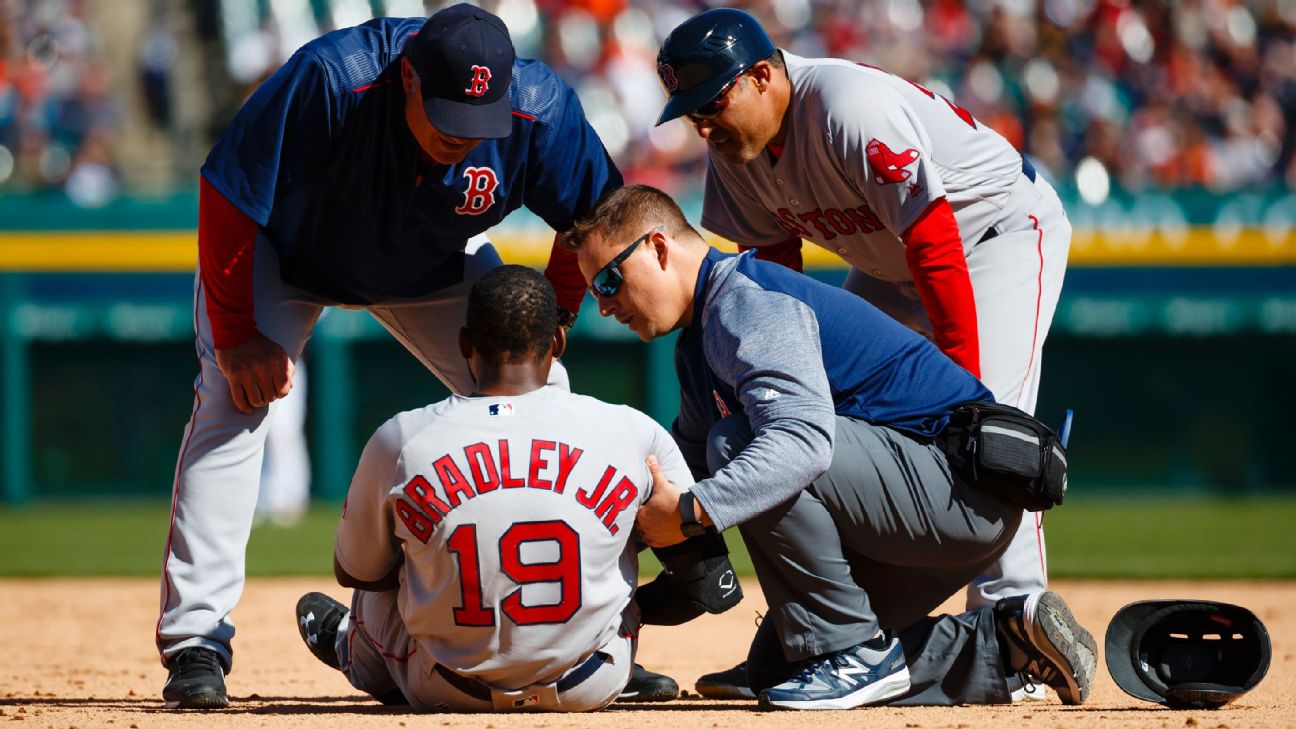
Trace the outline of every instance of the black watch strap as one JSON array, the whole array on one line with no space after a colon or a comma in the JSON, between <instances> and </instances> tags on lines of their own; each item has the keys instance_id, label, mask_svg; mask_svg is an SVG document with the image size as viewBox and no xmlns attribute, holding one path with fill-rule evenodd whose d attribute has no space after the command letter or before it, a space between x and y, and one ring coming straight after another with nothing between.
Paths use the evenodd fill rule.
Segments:
<instances>
[{"instance_id":1,"label":"black watch strap","mask_svg":"<svg viewBox=\"0 0 1296 729\"><path fill-rule=\"evenodd\" d=\"M557 323L561 326L569 330L574 324L579 314L559 305L557 308Z\"/></svg>"},{"instance_id":2,"label":"black watch strap","mask_svg":"<svg viewBox=\"0 0 1296 729\"><path fill-rule=\"evenodd\" d=\"M696 511L696 501L693 493L685 491L679 496L679 509L681 516L681 532L687 537L693 537L701 535L706 531L706 527L698 519Z\"/></svg>"}]
</instances>

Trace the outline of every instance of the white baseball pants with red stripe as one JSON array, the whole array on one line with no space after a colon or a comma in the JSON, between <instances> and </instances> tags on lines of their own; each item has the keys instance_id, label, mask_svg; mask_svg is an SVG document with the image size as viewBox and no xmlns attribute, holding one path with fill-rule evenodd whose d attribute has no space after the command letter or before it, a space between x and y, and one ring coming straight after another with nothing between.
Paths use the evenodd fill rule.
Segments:
<instances>
[{"instance_id":1,"label":"white baseball pants with red stripe","mask_svg":"<svg viewBox=\"0 0 1296 729\"><path fill-rule=\"evenodd\" d=\"M981 362L981 379L998 401L1034 413L1040 381L1042 351L1063 285L1072 229L1056 192L1042 176L1033 182L1022 175L1014 187L1008 203L994 227L999 234L974 245L966 257L976 305ZM1017 534L999 561L969 586L967 597L968 610L992 605L999 598L1044 590L1047 586L1047 559L1041 514L1025 513ZM886 283L853 268L843 287L866 299L907 326L931 336L931 326L913 282ZM1044 414L1060 418L1062 413Z\"/></svg>"}]
</instances>

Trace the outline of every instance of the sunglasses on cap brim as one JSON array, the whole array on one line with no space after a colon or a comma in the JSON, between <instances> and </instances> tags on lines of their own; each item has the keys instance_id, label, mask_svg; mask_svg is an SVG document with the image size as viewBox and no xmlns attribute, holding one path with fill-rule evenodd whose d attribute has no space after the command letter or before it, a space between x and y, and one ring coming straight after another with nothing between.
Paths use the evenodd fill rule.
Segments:
<instances>
[{"instance_id":1,"label":"sunglasses on cap brim","mask_svg":"<svg viewBox=\"0 0 1296 729\"><path fill-rule=\"evenodd\" d=\"M711 120L718 116L728 105L727 96L742 77L744 71L736 76L720 90L714 98L693 111L686 114L689 119L697 121Z\"/></svg>"}]
</instances>

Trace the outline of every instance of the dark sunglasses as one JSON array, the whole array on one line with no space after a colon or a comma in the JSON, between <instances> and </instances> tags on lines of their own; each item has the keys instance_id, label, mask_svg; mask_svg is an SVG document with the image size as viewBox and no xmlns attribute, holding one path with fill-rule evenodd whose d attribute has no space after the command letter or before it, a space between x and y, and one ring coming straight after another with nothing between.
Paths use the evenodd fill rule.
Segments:
<instances>
[{"instance_id":1,"label":"dark sunglasses","mask_svg":"<svg viewBox=\"0 0 1296 729\"><path fill-rule=\"evenodd\" d=\"M724 86L712 100L686 115L691 120L696 121L711 120L718 116L728 105L727 96L743 76L744 71L736 76L729 83Z\"/></svg>"},{"instance_id":2,"label":"dark sunglasses","mask_svg":"<svg viewBox=\"0 0 1296 729\"><path fill-rule=\"evenodd\" d=\"M624 278L618 266L627 259L641 243L645 241L654 233L664 231L664 225L658 225L634 241L612 259L594 275L589 288L596 294L608 298L615 296L624 282Z\"/></svg>"}]
</instances>

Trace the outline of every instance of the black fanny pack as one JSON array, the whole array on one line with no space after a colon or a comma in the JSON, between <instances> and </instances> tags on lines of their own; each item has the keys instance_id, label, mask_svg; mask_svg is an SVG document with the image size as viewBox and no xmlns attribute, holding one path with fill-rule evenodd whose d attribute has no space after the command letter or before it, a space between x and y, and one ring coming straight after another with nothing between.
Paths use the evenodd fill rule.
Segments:
<instances>
[{"instance_id":1,"label":"black fanny pack","mask_svg":"<svg viewBox=\"0 0 1296 729\"><path fill-rule=\"evenodd\" d=\"M1030 415L1013 407L991 402L969 402L956 408L939 440L954 470L967 480L1028 511L1044 511L1062 503L1067 487L1067 450L1054 431Z\"/></svg>"}]
</instances>

